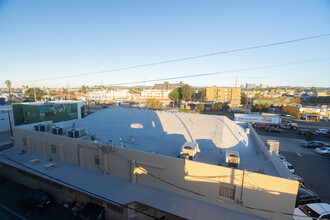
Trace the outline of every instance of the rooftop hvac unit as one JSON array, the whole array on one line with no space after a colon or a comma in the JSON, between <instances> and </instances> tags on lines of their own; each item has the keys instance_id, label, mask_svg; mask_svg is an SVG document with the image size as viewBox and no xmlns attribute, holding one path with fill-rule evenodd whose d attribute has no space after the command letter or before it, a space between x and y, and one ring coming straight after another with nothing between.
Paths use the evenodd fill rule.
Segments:
<instances>
[{"instance_id":1,"label":"rooftop hvac unit","mask_svg":"<svg viewBox=\"0 0 330 220\"><path fill-rule=\"evenodd\" d=\"M40 161L39 159L32 159L34 160L30 160L30 163L33 165L35 165L41 162Z\"/></svg>"},{"instance_id":2,"label":"rooftop hvac unit","mask_svg":"<svg viewBox=\"0 0 330 220\"><path fill-rule=\"evenodd\" d=\"M58 127L53 127L52 130L52 134L57 135L63 135L67 133L70 127L71 126L56 126Z\"/></svg>"},{"instance_id":3,"label":"rooftop hvac unit","mask_svg":"<svg viewBox=\"0 0 330 220\"><path fill-rule=\"evenodd\" d=\"M85 136L89 133L88 132L86 128L75 128L77 129L72 129L68 131L68 137L75 138L77 138Z\"/></svg>"},{"instance_id":4,"label":"rooftop hvac unit","mask_svg":"<svg viewBox=\"0 0 330 220\"><path fill-rule=\"evenodd\" d=\"M240 159L239 152L234 150L226 150L226 162L228 167L240 168L239 167Z\"/></svg>"},{"instance_id":5,"label":"rooftop hvac unit","mask_svg":"<svg viewBox=\"0 0 330 220\"><path fill-rule=\"evenodd\" d=\"M49 131L51 127L51 124L45 123L41 124L34 125L34 127L35 131L42 132Z\"/></svg>"},{"instance_id":6,"label":"rooftop hvac unit","mask_svg":"<svg viewBox=\"0 0 330 220\"><path fill-rule=\"evenodd\" d=\"M279 141L275 140L267 140L267 144L269 145L269 152L271 155L273 151L274 152L277 154L279 153Z\"/></svg>"},{"instance_id":7,"label":"rooftop hvac unit","mask_svg":"<svg viewBox=\"0 0 330 220\"><path fill-rule=\"evenodd\" d=\"M188 142L187 142L183 145L182 146L180 154L180 157L189 159L190 160L195 160L197 155L200 151L199 146L198 148L198 143Z\"/></svg>"},{"instance_id":8,"label":"rooftop hvac unit","mask_svg":"<svg viewBox=\"0 0 330 220\"><path fill-rule=\"evenodd\" d=\"M55 168L55 164L51 163L47 164L46 163L45 167L47 170L51 170L51 169Z\"/></svg>"}]
</instances>

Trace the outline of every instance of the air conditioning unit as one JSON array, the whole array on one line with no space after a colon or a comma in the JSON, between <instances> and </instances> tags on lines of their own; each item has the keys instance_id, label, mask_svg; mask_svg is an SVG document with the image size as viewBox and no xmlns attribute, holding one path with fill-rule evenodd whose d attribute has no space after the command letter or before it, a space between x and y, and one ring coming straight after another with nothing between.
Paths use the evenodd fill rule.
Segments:
<instances>
[{"instance_id":1,"label":"air conditioning unit","mask_svg":"<svg viewBox=\"0 0 330 220\"><path fill-rule=\"evenodd\" d=\"M47 170L51 170L51 169L55 168L55 164L53 163L48 163L50 164L46 164L45 167Z\"/></svg>"},{"instance_id":2,"label":"air conditioning unit","mask_svg":"<svg viewBox=\"0 0 330 220\"><path fill-rule=\"evenodd\" d=\"M240 160L239 152L234 150L226 150L226 162L228 167L230 167L239 168Z\"/></svg>"},{"instance_id":3,"label":"air conditioning unit","mask_svg":"<svg viewBox=\"0 0 330 220\"><path fill-rule=\"evenodd\" d=\"M40 161L39 159L32 159L34 160L30 160L30 163L33 165L35 165L41 162Z\"/></svg>"},{"instance_id":4,"label":"air conditioning unit","mask_svg":"<svg viewBox=\"0 0 330 220\"><path fill-rule=\"evenodd\" d=\"M51 124L47 123L42 123L44 124L40 124L34 125L34 127L35 131L42 132L49 131L51 127Z\"/></svg>"},{"instance_id":5,"label":"air conditioning unit","mask_svg":"<svg viewBox=\"0 0 330 220\"><path fill-rule=\"evenodd\" d=\"M88 135L88 129L84 128L76 128L74 129L68 130L68 137L75 138L83 137L87 135Z\"/></svg>"},{"instance_id":6,"label":"air conditioning unit","mask_svg":"<svg viewBox=\"0 0 330 220\"><path fill-rule=\"evenodd\" d=\"M55 126L57 127L53 127L52 130L52 134L57 135L63 135L67 134L67 133L70 128L70 126Z\"/></svg>"},{"instance_id":7,"label":"air conditioning unit","mask_svg":"<svg viewBox=\"0 0 330 220\"><path fill-rule=\"evenodd\" d=\"M199 146L198 148L198 143L188 142L186 142L183 146L182 144L180 155L181 158L185 158L191 160L195 160L197 155L200 151Z\"/></svg>"}]
</instances>

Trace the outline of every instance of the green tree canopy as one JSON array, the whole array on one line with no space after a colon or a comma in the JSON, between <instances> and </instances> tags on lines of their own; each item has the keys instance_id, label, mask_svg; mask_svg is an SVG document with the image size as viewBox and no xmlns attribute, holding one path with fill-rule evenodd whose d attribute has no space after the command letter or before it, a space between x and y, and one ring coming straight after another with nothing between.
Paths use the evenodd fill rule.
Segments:
<instances>
[{"instance_id":1,"label":"green tree canopy","mask_svg":"<svg viewBox=\"0 0 330 220\"><path fill-rule=\"evenodd\" d=\"M82 86L79 90L79 94L80 93L86 94L88 91L88 87L85 87L83 84Z\"/></svg>"},{"instance_id":2,"label":"green tree canopy","mask_svg":"<svg viewBox=\"0 0 330 220\"><path fill-rule=\"evenodd\" d=\"M203 102L207 101L206 94L206 89L203 89L199 91L198 92L196 95L196 99L201 102Z\"/></svg>"},{"instance_id":3,"label":"green tree canopy","mask_svg":"<svg viewBox=\"0 0 330 220\"><path fill-rule=\"evenodd\" d=\"M205 110L205 108L204 104L200 103L196 105L195 108L198 112L200 112Z\"/></svg>"},{"instance_id":4,"label":"green tree canopy","mask_svg":"<svg viewBox=\"0 0 330 220\"><path fill-rule=\"evenodd\" d=\"M24 94L24 101L34 101L35 99L35 95L36 93L36 98L37 100L41 100L45 94L41 89L37 88L30 88L26 90Z\"/></svg>"},{"instance_id":5,"label":"green tree canopy","mask_svg":"<svg viewBox=\"0 0 330 220\"><path fill-rule=\"evenodd\" d=\"M155 99L148 99L146 103L147 104L147 108L152 109L164 109L163 104L159 101Z\"/></svg>"},{"instance_id":6,"label":"green tree canopy","mask_svg":"<svg viewBox=\"0 0 330 220\"><path fill-rule=\"evenodd\" d=\"M181 89L177 88L175 89L169 94L169 98L175 102L176 103L180 100L181 100L180 90Z\"/></svg>"},{"instance_id":7,"label":"green tree canopy","mask_svg":"<svg viewBox=\"0 0 330 220\"><path fill-rule=\"evenodd\" d=\"M185 84L182 88L182 99L186 101L189 101L191 98L194 92L194 89L192 87L187 84Z\"/></svg>"},{"instance_id":8,"label":"green tree canopy","mask_svg":"<svg viewBox=\"0 0 330 220\"><path fill-rule=\"evenodd\" d=\"M11 86L12 82L10 80L6 80L5 83L8 89L9 99L10 104L11 102Z\"/></svg>"},{"instance_id":9,"label":"green tree canopy","mask_svg":"<svg viewBox=\"0 0 330 220\"><path fill-rule=\"evenodd\" d=\"M214 104L211 106L211 110L216 111L221 111L226 112L228 111L230 107L229 107L228 103L223 103L219 102L219 103Z\"/></svg>"}]
</instances>

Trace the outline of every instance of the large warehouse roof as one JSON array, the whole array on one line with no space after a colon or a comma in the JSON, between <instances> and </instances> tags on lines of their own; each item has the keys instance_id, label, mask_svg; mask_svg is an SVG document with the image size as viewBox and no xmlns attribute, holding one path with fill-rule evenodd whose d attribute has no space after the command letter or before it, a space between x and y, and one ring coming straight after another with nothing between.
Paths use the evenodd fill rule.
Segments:
<instances>
[{"instance_id":1,"label":"large warehouse roof","mask_svg":"<svg viewBox=\"0 0 330 220\"><path fill-rule=\"evenodd\" d=\"M85 118L76 120L57 123L56 126L63 125L69 125L78 128L88 128L91 137L93 134L105 144L111 139L114 145L130 149L173 157L179 157L181 148L186 142L193 142L198 143L200 152L196 160L200 162L218 165L225 165L225 149L234 150L239 152L240 158L240 168L249 170L253 172L262 170L266 174L277 176L279 175L272 163L266 159L260 151L251 135L246 133L242 127L224 116L180 113L176 113L164 111L155 111L143 109L127 108L109 108L97 112ZM33 125L25 125L20 128L33 129ZM90 137L84 140L91 141Z\"/></svg>"}]
</instances>

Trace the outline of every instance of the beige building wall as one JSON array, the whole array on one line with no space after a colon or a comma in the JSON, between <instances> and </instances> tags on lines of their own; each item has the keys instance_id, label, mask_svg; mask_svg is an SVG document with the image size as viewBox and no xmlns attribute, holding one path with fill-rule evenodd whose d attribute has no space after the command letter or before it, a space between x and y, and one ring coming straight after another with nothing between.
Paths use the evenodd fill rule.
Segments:
<instances>
[{"instance_id":1,"label":"beige building wall","mask_svg":"<svg viewBox=\"0 0 330 220\"><path fill-rule=\"evenodd\" d=\"M94 169L101 172L105 171L99 165L95 163L95 156L99 156L100 161L111 174L139 183L163 189L191 197L197 199L221 205L254 214L269 219L290 219L289 216L259 211L254 211L252 208L271 210L277 212L293 213L298 186L298 182L281 178L224 167L197 162L138 151L123 148L115 147L110 151L102 151L99 144L76 139L28 130L21 129L16 127L14 131L15 146L30 151L36 152L45 156L57 158L63 161L75 164L82 167ZM52 154L52 146L63 149L63 153ZM231 198L227 196L221 195L221 190L229 191L233 194ZM166 181L181 187L174 187L164 182ZM162 179L162 181L147 174L151 174ZM205 196L201 196L191 192L192 191Z\"/></svg>"},{"instance_id":2,"label":"beige building wall","mask_svg":"<svg viewBox=\"0 0 330 220\"><path fill-rule=\"evenodd\" d=\"M211 86L213 87L206 88L206 97L208 101L228 102L230 102L230 107L238 106L240 105L241 93L241 88L227 87L221 87Z\"/></svg>"}]
</instances>

